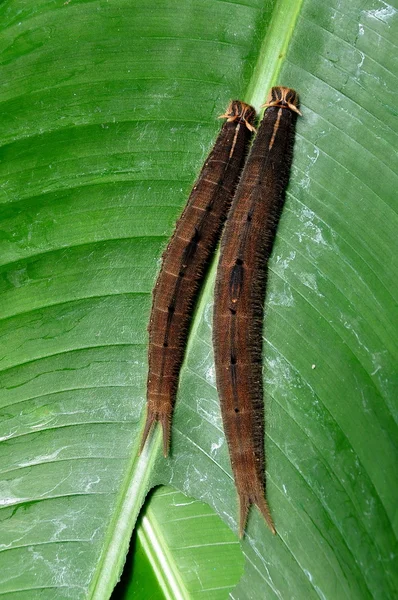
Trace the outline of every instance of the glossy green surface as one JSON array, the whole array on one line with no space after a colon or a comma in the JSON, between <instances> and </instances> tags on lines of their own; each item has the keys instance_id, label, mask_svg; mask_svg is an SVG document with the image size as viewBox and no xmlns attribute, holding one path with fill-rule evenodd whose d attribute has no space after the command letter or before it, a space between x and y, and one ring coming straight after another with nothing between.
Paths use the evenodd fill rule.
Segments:
<instances>
[{"instance_id":1,"label":"glossy green surface","mask_svg":"<svg viewBox=\"0 0 398 600\"><path fill-rule=\"evenodd\" d=\"M161 582L158 579L157 574L153 568L148 556L146 547L142 544L139 536L137 536L137 529L139 529L142 518L138 519L136 528L133 534L122 575L120 580L114 589L111 596L111 600L133 600L138 598L141 600L164 600L165 596L161 586ZM146 500L150 501L151 493Z\"/></svg>"},{"instance_id":2,"label":"glossy green surface","mask_svg":"<svg viewBox=\"0 0 398 600\"><path fill-rule=\"evenodd\" d=\"M244 577L230 596L236 600L265 598L391 599L396 591L396 419L397 348L393 322L397 296L396 133L397 10L382 0L282 1L277 3L249 0L237 4L213 0L145 2L136 0L91 1L5 0L0 5L1 134L0 163L0 502L0 591L6 600L109 598L121 570L134 524L149 488L165 482L209 504L236 532L236 499L216 393L211 338L213 265L198 303L181 378L173 429L172 456L162 459L158 432L139 460L136 456L145 400L147 324L159 257L220 124L216 119L233 96L259 105L266 96L265 81L295 87L303 102L288 197L271 262L265 326L266 437L268 496L278 533L274 538L254 509L241 547L246 560ZM208 571L186 569L166 526L159 525L163 545L157 552L143 529L141 543L166 594L158 566L167 555L183 592L194 598L199 577L209 589L239 580L242 558L230 558L231 564L214 586ZM155 523L162 523L168 503L148 505ZM225 535L221 521L214 529L215 544Z\"/></svg>"},{"instance_id":3,"label":"glossy green surface","mask_svg":"<svg viewBox=\"0 0 398 600\"><path fill-rule=\"evenodd\" d=\"M146 506L137 524L138 530L133 549L128 555L121 583L115 590L112 600L118 600L168 598L186 598L201 599L209 596L214 600L223 600L236 585L243 573L244 559L241 552L237 536L223 523L208 505L194 500L168 486L161 486L149 495Z\"/></svg>"}]
</instances>

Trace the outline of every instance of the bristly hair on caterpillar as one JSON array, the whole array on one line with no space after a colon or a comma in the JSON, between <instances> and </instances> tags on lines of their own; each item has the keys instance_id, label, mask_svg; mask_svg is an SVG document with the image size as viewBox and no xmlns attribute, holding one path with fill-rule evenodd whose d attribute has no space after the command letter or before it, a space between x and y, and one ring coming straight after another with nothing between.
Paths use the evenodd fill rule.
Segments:
<instances>
[{"instance_id":1,"label":"bristly hair on caterpillar","mask_svg":"<svg viewBox=\"0 0 398 600\"><path fill-rule=\"evenodd\" d=\"M265 495L264 412L262 362L262 339L263 306L266 289L268 259L271 253L277 226L282 210L291 167L296 118L300 114L298 96L294 90L284 87L273 87L269 95L264 116L253 143L238 185L221 239L221 253L217 271L214 302L213 337L217 385L223 420L240 507L239 522L239 535L243 536L250 505L257 505L272 532L276 532Z\"/></svg>"},{"instance_id":2,"label":"bristly hair on caterpillar","mask_svg":"<svg viewBox=\"0 0 398 600\"><path fill-rule=\"evenodd\" d=\"M222 118L226 120L194 186L171 239L163 255L161 267L153 292L153 299L149 325L149 338L147 394L147 414L140 447L141 452L153 426L159 421L163 431L163 452L166 457L169 451L172 414L178 385L179 374L184 354L194 303L210 257L216 245L236 188L253 131L254 109L244 102L232 101Z\"/></svg>"}]
</instances>

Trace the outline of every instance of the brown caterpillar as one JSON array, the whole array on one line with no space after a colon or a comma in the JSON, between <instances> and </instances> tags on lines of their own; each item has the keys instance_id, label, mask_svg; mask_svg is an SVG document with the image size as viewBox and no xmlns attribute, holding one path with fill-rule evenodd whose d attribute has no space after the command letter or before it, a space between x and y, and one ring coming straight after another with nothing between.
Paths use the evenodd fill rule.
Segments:
<instances>
[{"instance_id":1,"label":"brown caterpillar","mask_svg":"<svg viewBox=\"0 0 398 600\"><path fill-rule=\"evenodd\" d=\"M222 236L220 260L218 266L215 291L213 332L217 386L220 398L222 415L240 507L240 520L239 531L242 538L251 503L257 505L272 532L276 533L265 495L264 418L262 371L262 335L263 305L266 288L266 270L283 204L291 166L295 127L298 111L298 96L294 90L282 87L274 87L271 91L266 110L243 171Z\"/></svg>"},{"instance_id":2,"label":"brown caterpillar","mask_svg":"<svg viewBox=\"0 0 398 600\"><path fill-rule=\"evenodd\" d=\"M154 424L159 420L163 431L163 452L166 457L169 451L171 419L177 389L180 368L183 360L189 325L194 306L194 302L210 256L217 242L235 191L252 134L255 111L251 106L239 101L232 101L222 118L226 120L193 188L185 208L177 224L173 235L163 255L161 268L153 293L153 300L149 326L149 366L147 386L147 415L141 443L140 452Z\"/></svg>"}]
</instances>

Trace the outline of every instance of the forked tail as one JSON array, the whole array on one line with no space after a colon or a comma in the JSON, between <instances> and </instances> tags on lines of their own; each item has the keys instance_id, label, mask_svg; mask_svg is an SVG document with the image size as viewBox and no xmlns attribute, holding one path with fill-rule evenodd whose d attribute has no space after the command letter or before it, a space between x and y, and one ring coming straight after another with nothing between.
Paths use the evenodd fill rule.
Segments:
<instances>
[{"instance_id":1,"label":"forked tail","mask_svg":"<svg viewBox=\"0 0 398 600\"><path fill-rule=\"evenodd\" d=\"M264 518L269 528L274 535L277 533L271 516L269 507L262 490L258 492L248 494L244 493L239 495L239 510L240 514L239 519L239 538L243 537L247 519L249 510L252 504L257 506Z\"/></svg>"},{"instance_id":2,"label":"forked tail","mask_svg":"<svg viewBox=\"0 0 398 600\"><path fill-rule=\"evenodd\" d=\"M167 414L163 414L158 411L153 411L148 405L147 412L147 416L139 450L139 454L141 454L147 440L151 431L155 426L158 421L162 427L163 437L163 451L164 457L167 457L169 452L170 438L171 416Z\"/></svg>"}]
</instances>

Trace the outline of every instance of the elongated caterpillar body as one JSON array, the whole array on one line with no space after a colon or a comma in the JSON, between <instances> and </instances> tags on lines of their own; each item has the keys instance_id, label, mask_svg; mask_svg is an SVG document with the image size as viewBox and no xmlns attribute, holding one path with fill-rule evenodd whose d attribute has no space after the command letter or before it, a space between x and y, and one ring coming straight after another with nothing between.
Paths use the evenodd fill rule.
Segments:
<instances>
[{"instance_id":1,"label":"elongated caterpillar body","mask_svg":"<svg viewBox=\"0 0 398 600\"><path fill-rule=\"evenodd\" d=\"M223 116L226 120L193 188L185 208L177 224L173 235L163 255L161 268L153 293L153 300L149 326L149 366L147 386L147 415L141 443L141 451L154 424L159 420L163 431L163 452L166 457L169 451L171 419L177 389L180 368L183 360L189 325L194 306L194 302L208 262L218 240L238 182L252 134L255 111L251 106L239 101L232 101Z\"/></svg>"},{"instance_id":2,"label":"elongated caterpillar body","mask_svg":"<svg viewBox=\"0 0 398 600\"><path fill-rule=\"evenodd\" d=\"M295 128L298 111L298 97L295 91L289 88L275 87L271 91L266 110L243 170L240 182L235 194L222 237L220 261L218 265L214 303L214 320L213 327L216 376L223 420L240 507L240 536L243 536L250 504L256 504L274 534L275 529L265 496L264 417L262 371L262 327L267 265L271 253L277 225L282 210L291 167Z\"/></svg>"}]
</instances>

